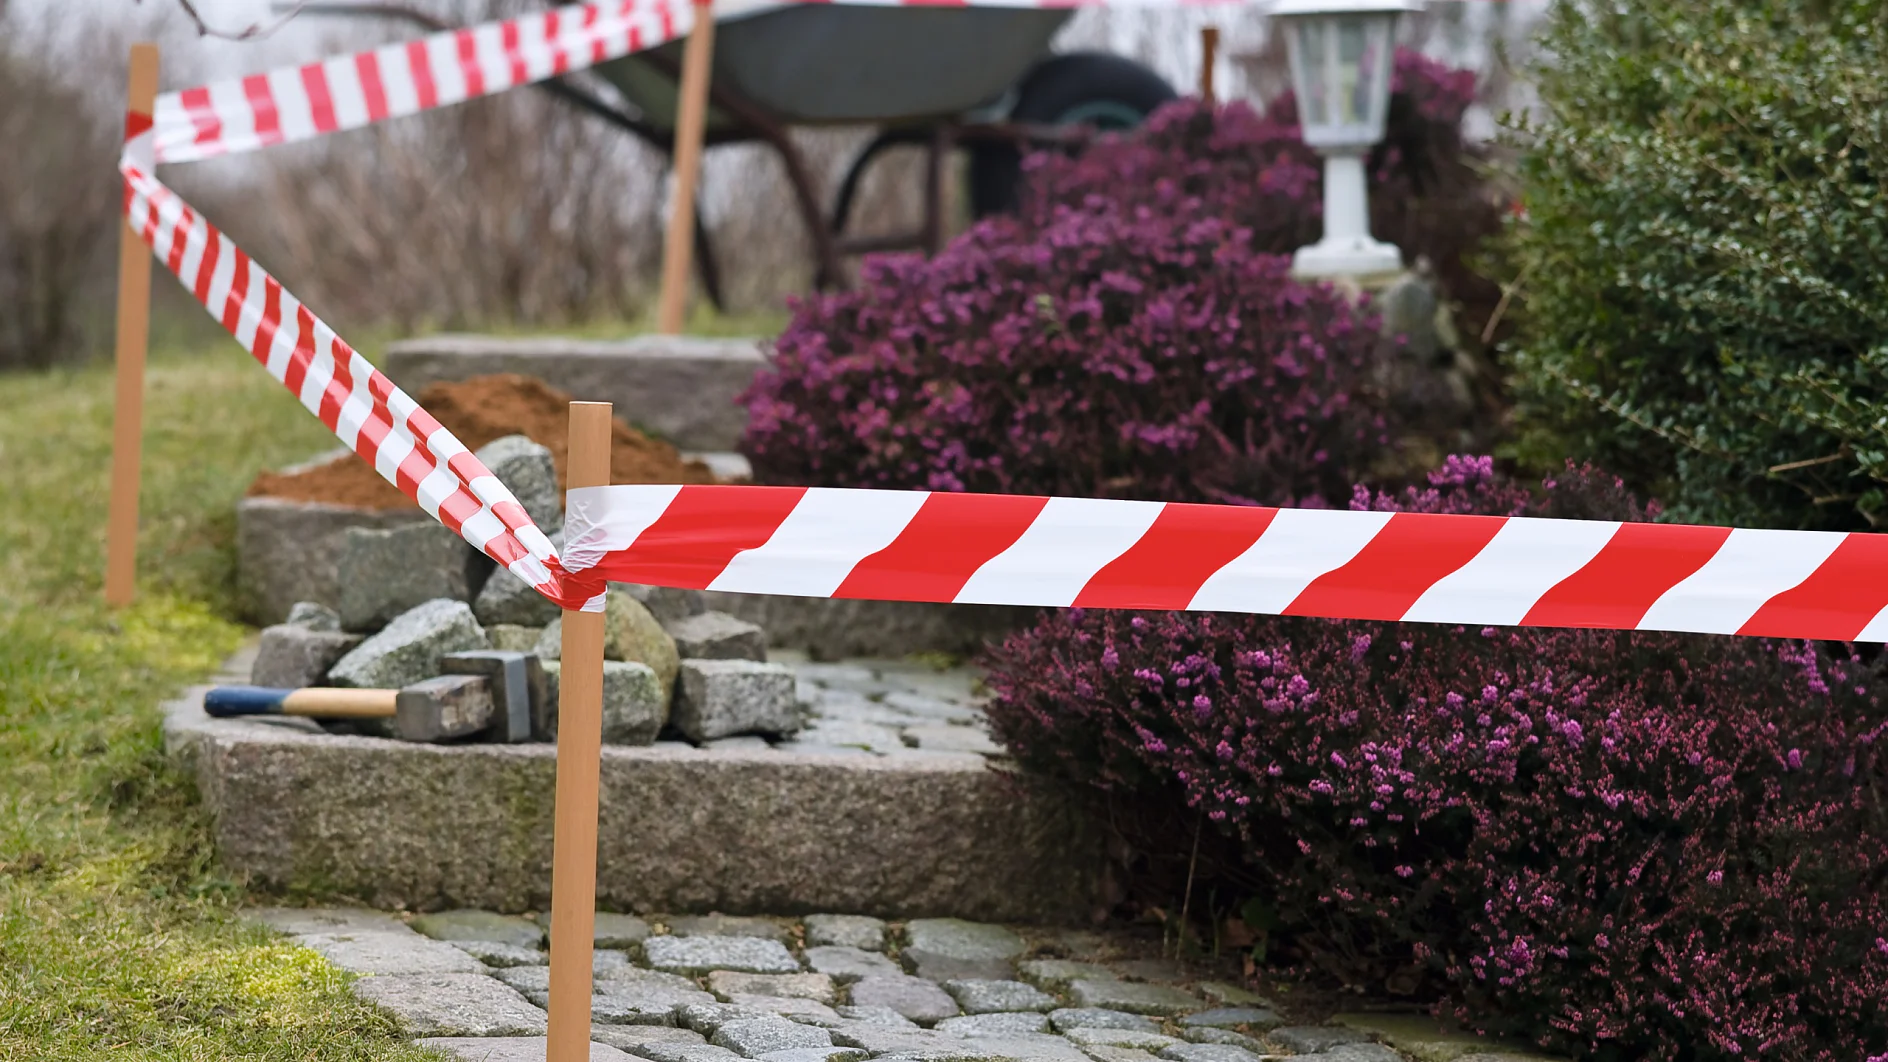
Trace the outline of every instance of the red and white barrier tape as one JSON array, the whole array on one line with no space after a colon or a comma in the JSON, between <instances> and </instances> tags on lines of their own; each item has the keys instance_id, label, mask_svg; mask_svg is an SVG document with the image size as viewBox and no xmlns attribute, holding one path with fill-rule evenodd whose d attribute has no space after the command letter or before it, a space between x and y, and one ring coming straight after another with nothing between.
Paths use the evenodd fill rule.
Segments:
<instances>
[{"instance_id":1,"label":"red and white barrier tape","mask_svg":"<svg viewBox=\"0 0 1888 1062\"><path fill-rule=\"evenodd\" d=\"M1686 525L1180 504L1020 496L782 487L615 486L570 491L563 562L595 579L761 594L962 603L1215 611L1465 624L1629 629L1888 642L1888 535L1738 529Z\"/></svg>"}]
</instances>

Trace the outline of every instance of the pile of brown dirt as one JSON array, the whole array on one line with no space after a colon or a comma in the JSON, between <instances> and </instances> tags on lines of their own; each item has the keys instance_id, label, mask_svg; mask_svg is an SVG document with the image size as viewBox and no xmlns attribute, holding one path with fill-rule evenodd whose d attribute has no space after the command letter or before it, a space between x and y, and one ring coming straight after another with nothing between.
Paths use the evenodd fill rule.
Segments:
<instances>
[{"instance_id":1,"label":"pile of brown dirt","mask_svg":"<svg viewBox=\"0 0 1888 1062\"><path fill-rule=\"evenodd\" d=\"M418 396L419 404L473 451L503 436L522 434L551 450L561 489L567 474L569 396L534 378L513 374L497 374L429 385ZM348 456L293 474L262 472L251 485L247 494L371 509L397 509L413 503L358 457ZM700 461L684 461L673 445L650 438L617 419L613 423L611 481L620 484L659 483L716 483L715 475Z\"/></svg>"}]
</instances>

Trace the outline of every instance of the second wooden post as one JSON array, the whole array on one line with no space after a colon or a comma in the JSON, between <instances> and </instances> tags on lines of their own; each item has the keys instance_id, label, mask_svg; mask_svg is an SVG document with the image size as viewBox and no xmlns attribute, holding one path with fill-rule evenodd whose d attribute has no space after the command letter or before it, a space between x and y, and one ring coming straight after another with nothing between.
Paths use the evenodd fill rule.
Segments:
<instances>
[{"instance_id":1,"label":"second wooden post","mask_svg":"<svg viewBox=\"0 0 1888 1062\"><path fill-rule=\"evenodd\" d=\"M693 23L685 47L673 151L674 186L665 240L663 269L659 297L657 331L663 334L679 334L683 328L691 263L694 219L713 53L714 15L711 0L693 0Z\"/></svg>"},{"instance_id":2,"label":"second wooden post","mask_svg":"<svg viewBox=\"0 0 1888 1062\"><path fill-rule=\"evenodd\" d=\"M547 1062L589 1062L598 829L602 691L605 627L604 614L566 610L562 614L554 821ZM569 410L568 488L608 485L610 480L611 408L609 403L573 402Z\"/></svg>"}]
</instances>

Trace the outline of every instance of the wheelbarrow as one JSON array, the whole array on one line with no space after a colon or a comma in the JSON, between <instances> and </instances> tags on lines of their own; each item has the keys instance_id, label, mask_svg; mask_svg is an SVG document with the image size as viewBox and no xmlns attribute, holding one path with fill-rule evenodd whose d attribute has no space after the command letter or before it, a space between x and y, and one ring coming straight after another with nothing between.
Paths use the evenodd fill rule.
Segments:
<instances>
[{"instance_id":1,"label":"wheelbarrow","mask_svg":"<svg viewBox=\"0 0 1888 1062\"><path fill-rule=\"evenodd\" d=\"M704 144L709 146L760 141L778 153L814 248L817 288L843 285L845 257L878 251L941 248L944 236L944 173L949 154L960 146L969 153L969 206L977 218L1015 208L1023 151L1065 140L1077 125L1106 130L1131 128L1177 94L1158 74L1124 57L1098 52L1050 54L1051 40L1073 14L1069 9L910 6L894 7L740 1L719 4ZM623 100L621 105L564 78L540 86L667 153L673 148L683 40L594 67ZM869 237L848 236L845 231L865 172L886 149L918 144L927 150L924 220L916 231ZM829 211L823 208L812 173L787 131L794 126L862 125L880 128L848 165ZM328 3L303 6L307 13L393 17L437 31L451 25L400 3ZM697 211L694 254L705 294L721 309L720 273Z\"/></svg>"}]
</instances>

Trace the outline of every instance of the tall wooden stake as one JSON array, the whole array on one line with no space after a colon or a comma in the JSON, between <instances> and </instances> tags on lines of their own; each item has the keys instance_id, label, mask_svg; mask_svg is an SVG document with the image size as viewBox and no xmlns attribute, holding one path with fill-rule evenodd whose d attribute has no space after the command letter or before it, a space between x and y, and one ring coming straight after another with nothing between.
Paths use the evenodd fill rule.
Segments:
<instances>
[{"instance_id":1,"label":"tall wooden stake","mask_svg":"<svg viewBox=\"0 0 1888 1062\"><path fill-rule=\"evenodd\" d=\"M1214 70L1219 34L1219 30L1211 25L1201 29L1202 63L1200 71L1200 95L1203 101L1210 105L1215 102L1214 82Z\"/></svg>"},{"instance_id":2,"label":"tall wooden stake","mask_svg":"<svg viewBox=\"0 0 1888 1062\"><path fill-rule=\"evenodd\" d=\"M114 434L110 494L108 512L105 599L112 608L129 605L134 598L141 457L143 391L149 324L151 252L128 223L122 223L116 324ZM156 44L140 43L131 47L128 86L128 114L149 119L157 90L159 54Z\"/></svg>"},{"instance_id":3,"label":"tall wooden stake","mask_svg":"<svg viewBox=\"0 0 1888 1062\"><path fill-rule=\"evenodd\" d=\"M589 1062L598 827L604 615L567 610L562 613L561 668L559 690L551 924L547 1062ZM572 402L569 411L568 488L603 486L610 481L611 407L608 403Z\"/></svg>"},{"instance_id":4,"label":"tall wooden stake","mask_svg":"<svg viewBox=\"0 0 1888 1062\"><path fill-rule=\"evenodd\" d=\"M714 19L711 0L693 0L694 21L685 48L673 154L674 187L666 234L657 326L662 334L679 334L683 327L691 262L694 215L712 62Z\"/></svg>"}]
</instances>

